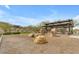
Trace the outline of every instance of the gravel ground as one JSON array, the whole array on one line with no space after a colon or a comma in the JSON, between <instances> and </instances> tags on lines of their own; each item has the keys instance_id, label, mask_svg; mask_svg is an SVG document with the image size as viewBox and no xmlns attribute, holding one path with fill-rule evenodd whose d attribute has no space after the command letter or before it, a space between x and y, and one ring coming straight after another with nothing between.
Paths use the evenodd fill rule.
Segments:
<instances>
[{"instance_id":1,"label":"gravel ground","mask_svg":"<svg viewBox=\"0 0 79 59\"><path fill-rule=\"evenodd\" d=\"M79 53L79 40L77 39L73 39L71 38L67 35L58 35L54 37L51 37L48 33L46 36L48 43L44 44L36 44L33 42L33 38L31 38L26 35L7 35L3 36L2 45L1 43L0 52L2 54L61 54L59 53L64 54L70 54Z\"/></svg>"}]
</instances>

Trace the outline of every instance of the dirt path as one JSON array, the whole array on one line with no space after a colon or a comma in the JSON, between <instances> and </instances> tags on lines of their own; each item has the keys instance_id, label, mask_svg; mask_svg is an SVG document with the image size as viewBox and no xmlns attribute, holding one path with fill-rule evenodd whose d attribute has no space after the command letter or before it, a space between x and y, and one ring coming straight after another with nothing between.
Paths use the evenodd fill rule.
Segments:
<instances>
[{"instance_id":1,"label":"dirt path","mask_svg":"<svg viewBox=\"0 0 79 59\"><path fill-rule=\"evenodd\" d=\"M79 53L79 40L77 39L72 39L67 36L69 35L61 35L54 37L49 37L49 35L46 36L48 41L48 43L46 44L35 44L33 43L33 39L29 37L26 35L7 35L3 37L3 41L1 46L0 53L6 54L4 53L13 54L26 54L30 53L28 54L39 53Z\"/></svg>"}]
</instances>

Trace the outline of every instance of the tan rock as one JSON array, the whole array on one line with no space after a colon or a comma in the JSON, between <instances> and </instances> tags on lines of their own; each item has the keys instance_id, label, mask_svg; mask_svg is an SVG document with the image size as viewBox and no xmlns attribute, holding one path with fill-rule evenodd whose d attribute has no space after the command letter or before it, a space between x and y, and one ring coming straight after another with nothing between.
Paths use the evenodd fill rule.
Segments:
<instances>
[{"instance_id":1,"label":"tan rock","mask_svg":"<svg viewBox=\"0 0 79 59\"><path fill-rule=\"evenodd\" d=\"M52 36L56 36L56 29L54 28L51 29Z\"/></svg>"},{"instance_id":2,"label":"tan rock","mask_svg":"<svg viewBox=\"0 0 79 59\"><path fill-rule=\"evenodd\" d=\"M38 44L42 44L47 43L47 41L44 35L40 35L38 36L34 39L34 43Z\"/></svg>"}]
</instances>

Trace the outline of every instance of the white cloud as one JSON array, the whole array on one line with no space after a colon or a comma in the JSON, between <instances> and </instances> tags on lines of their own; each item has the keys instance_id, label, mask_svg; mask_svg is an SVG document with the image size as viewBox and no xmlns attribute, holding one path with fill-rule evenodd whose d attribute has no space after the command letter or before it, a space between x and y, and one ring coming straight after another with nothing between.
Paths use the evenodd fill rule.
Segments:
<instances>
[{"instance_id":1,"label":"white cloud","mask_svg":"<svg viewBox=\"0 0 79 59\"><path fill-rule=\"evenodd\" d=\"M10 6L9 5L5 5L6 8L9 9L10 9Z\"/></svg>"},{"instance_id":2,"label":"white cloud","mask_svg":"<svg viewBox=\"0 0 79 59\"><path fill-rule=\"evenodd\" d=\"M78 15L73 18L75 20L79 20L79 15Z\"/></svg>"},{"instance_id":3,"label":"white cloud","mask_svg":"<svg viewBox=\"0 0 79 59\"><path fill-rule=\"evenodd\" d=\"M74 17L73 16L73 20L79 23L79 15L78 15Z\"/></svg>"},{"instance_id":4,"label":"white cloud","mask_svg":"<svg viewBox=\"0 0 79 59\"><path fill-rule=\"evenodd\" d=\"M21 16L16 16L18 17L13 17L15 18L15 22L14 23L18 24L16 25L20 25L24 26L25 24L25 26L30 25L35 25L41 21L38 21L38 19L34 18L23 17Z\"/></svg>"},{"instance_id":5,"label":"white cloud","mask_svg":"<svg viewBox=\"0 0 79 59\"><path fill-rule=\"evenodd\" d=\"M76 16L72 18L74 21L74 25L75 25L73 29L79 29L79 24L78 26L79 22L79 15Z\"/></svg>"},{"instance_id":6,"label":"white cloud","mask_svg":"<svg viewBox=\"0 0 79 59\"><path fill-rule=\"evenodd\" d=\"M74 19L79 19L79 15L78 15L73 18Z\"/></svg>"}]
</instances>

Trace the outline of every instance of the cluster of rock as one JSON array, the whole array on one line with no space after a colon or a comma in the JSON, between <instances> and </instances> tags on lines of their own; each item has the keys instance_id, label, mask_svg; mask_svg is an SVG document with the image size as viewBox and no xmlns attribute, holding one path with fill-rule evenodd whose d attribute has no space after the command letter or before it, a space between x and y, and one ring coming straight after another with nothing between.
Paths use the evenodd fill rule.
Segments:
<instances>
[{"instance_id":1,"label":"cluster of rock","mask_svg":"<svg viewBox=\"0 0 79 59\"><path fill-rule=\"evenodd\" d=\"M41 29L40 29L39 33L33 33L29 34L29 38L30 37L34 38L34 43L41 44L47 43L48 42L45 36L45 33L47 33L45 30ZM56 29L54 28L49 31L49 33L52 34L48 36L55 36L56 32Z\"/></svg>"}]
</instances>

